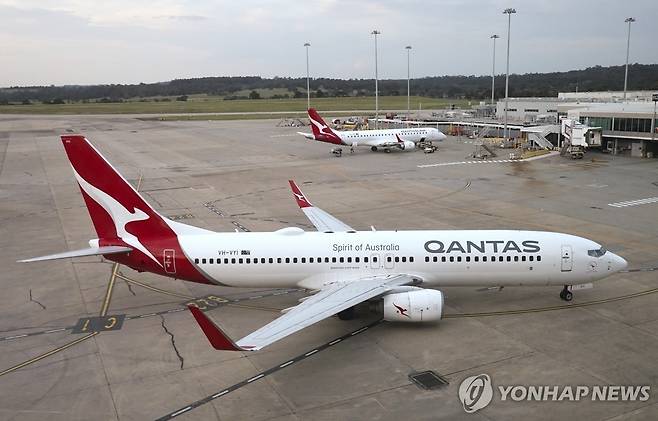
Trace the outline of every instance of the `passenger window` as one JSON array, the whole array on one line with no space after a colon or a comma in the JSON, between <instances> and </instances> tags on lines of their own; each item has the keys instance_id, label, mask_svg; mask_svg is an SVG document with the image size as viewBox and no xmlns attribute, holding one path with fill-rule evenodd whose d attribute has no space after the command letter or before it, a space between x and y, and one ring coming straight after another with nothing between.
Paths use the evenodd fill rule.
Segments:
<instances>
[{"instance_id":1,"label":"passenger window","mask_svg":"<svg viewBox=\"0 0 658 421\"><path fill-rule=\"evenodd\" d=\"M206 258L202 258L202 264L206 264Z\"/></svg>"},{"instance_id":2,"label":"passenger window","mask_svg":"<svg viewBox=\"0 0 658 421\"><path fill-rule=\"evenodd\" d=\"M519 261L519 256L517 255L518 256L514 256L514 261L517 262Z\"/></svg>"},{"instance_id":3,"label":"passenger window","mask_svg":"<svg viewBox=\"0 0 658 421\"><path fill-rule=\"evenodd\" d=\"M393 257L389 256L385 259L387 259L387 262L392 262L392 258Z\"/></svg>"},{"instance_id":4,"label":"passenger window","mask_svg":"<svg viewBox=\"0 0 658 421\"><path fill-rule=\"evenodd\" d=\"M404 255L401 259L401 260L404 264L406 262L406 258Z\"/></svg>"},{"instance_id":5,"label":"passenger window","mask_svg":"<svg viewBox=\"0 0 658 421\"><path fill-rule=\"evenodd\" d=\"M269 258L269 262L270 264L274 263L274 259L273 258Z\"/></svg>"},{"instance_id":6,"label":"passenger window","mask_svg":"<svg viewBox=\"0 0 658 421\"><path fill-rule=\"evenodd\" d=\"M312 257L309 258L309 263L314 263L314 258Z\"/></svg>"},{"instance_id":7,"label":"passenger window","mask_svg":"<svg viewBox=\"0 0 658 421\"><path fill-rule=\"evenodd\" d=\"M465 258L466 262L470 262L471 259L470 256L466 256Z\"/></svg>"},{"instance_id":8,"label":"passenger window","mask_svg":"<svg viewBox=\"0 0 658 421\"><path fill-rule=\"evenodd\" d=\"M250 258L246 258L246 262L247 264L251 263L251 259Z\"/></svg>"},{"instance_id":9,"label":"passenger window","mask_svg":"<svg viewBox=\"0 0 658 421\"><path fill-rule=\"evenodd\" d=\"M433 261L435 264L438 260L438 257L437 256L433 256Z\"/></svg>"},{"instance_id":10,"label":"passenger window","mask_svg":"<svg viewBox=\"0 0 658 421\"><path fill-rule=\"evenodd\" d=\"M322 263L322 259L323 258L319 257L315 260L317 260L317 263Z\"/></svg>"},{"instance_id":11,"label":"passenger window","mask_svg":"<svg viewBox=\"0 0 658 421\"><path fill-rule=\"evenodd\" d=\"M449 260L451 261L449 262L454 262L454 256L450 256Z\"/></svg>"},{"instance_id":12,"label":"passenger window","mask_svg":"<svg viewBox=\"0 0 658 421\"><path fill-rule=\"evenodd\" d=\"M277 263L282 263L282 258L277 258Z\"/></svg>"},{"instance_id":13,"label":"passenger window","mask_svg":"<svg viewBox=\"0 0 658 421\"><path fill-rule=\"evenodd\" d=\"M409 262L413 263L414 261L414 257L412 256L410 257L409 258Z\"/></svg>"},{"instance_id":14,"label":"passenger window","mask_svg":"<svg viewBox=\"0 0 658 421\"><path fill-rule=\"evenodd\" d=\"M533 262L532 261L534 260L534 256L530 256L528 257L529 261Z\"/></svg>"},{"instance_id":15,"label":"passenger window","mask_svg":"<svg viewBox=\"0 0 658 421\"><path fill-rule=\"evenodd\" d=\"M355 257L355 262L358 263L360 262L360 258L359 257Z\"/></svg>"},{"instance_id":16,"label":"passenger window","mask_svg":"<svg viewBox=\"0 0 658 421\"><path fill-rule=\"evenodd\" d=\"M446 256L442 256L441 259L442 262L446 262L447 261Z\"/></svg>"},{"instance_id":17,"label":"passenger window","mask_svg":"<svg viewBox=\"0 0 658 421\"><path fill-rule=\"evenodd\" d=\"M285 263L290 263L290 258L286 257L288 258L285 258Z\"/></svg>"},{"instance_id":18,"label":"passenger window","mask_svg":"<svg viewBox=\"0 0 658 421\"><path fill-rule=\"evenodd\" d=\"M521 261L524 262L526 261L526 256L524 255L522 256L521 257Z\"/></svg>"},{"instance_id":19,"label":"passenger window","mask_svg":"<svg viewBox=\"0 0 658 421\"><path fill-rule=\"evenodd\" d=\"M209 259L209 264L213 264L214 263L214 259L212 258Z\"/></svg>"},{"instance_id":20,"label":"passenger window","mask_svg":"<svg viewBox=\"0 0 658 421\"><path fill-rule=\"evenodd\" d=\"M197 258L194 259L194 260L197 265L199 263L199 259Z\"/></svg>"},{"instance_id":21,"label":"passenger window","mask_svg":"<svg viewBox=\"0 0 658 421\"><path fill-rule=\"evenodd\" d=\"M460 256L457 257L457 262L461 262L462 261L462 257Z\"/></svg>"},{"instance_id":22,"label":"passenger window","mask_svg":"<svg viewBox=\"0 0 658 421\"><path fill-rule=\"evenodd\" d=\"M347 262L350 263L351 263L352 259L351 257L347 257Z\"/></svg>"},{"instance_id":23,"label":"passenger window","mask_svg":"<svg viewBox=\"0 0 658 421\"><path fill-rule=\"evenodd\" d=\"M482 258L482 262L487 262L487 256L483 256Z\"/></svg>"},{"instance_id":24,"label":"passenger window","mask_svg":"<svg viewBox=\"0 0 658 421\"><path fill-rule=\"evenodd\" d=\"M306 258L304 257L301 258L301 263L306 263Z\"/></svg>"},{"instance_id":25,"label":"passenger window","mask_svg":"<svg viewBox=\"0 0 658 421\"><path fill-rule=\"evenodd\" d=\"M295 257L294 259L293 257L293 263L297 263L298 261L299 260Z\"/></svg>"},{"instance_id":26,"label":"passenger window","mask_svg":"<svg viewBox=\"0 0 658 421\"><path fill-rule=\"evenodd\" d=\"M364 257L364 262L367 263L368 263L369 259L368 257Z\"/></svg>"},{"instance_id":27,"label":"passenger window","mask_svg":"<svg viewBox=\"0 0 658 421\"><path fill-rule=\"evenodd\" d=\"M504 260L504 256L499 256L499 259L498 257L499 262L503 262Z\"/></svg>"},{"instance_id":28,"label":"passenger window","mask_svg":"<svg viewBox=\"0 0 658 421\"><path fill-rule=\"evenodd\" d=\"M232 264L235 264L236 263L236 259L234 258L232 258L231 261Z\"/></svg>"},{"instance_id":29,"label":"passenger window","mask_svg":"<svg viewBox=\"0 0 658 421\"><path fill-rule=\"evenodd\" d=\"M508 255L506 258L507 262L511 262L511 256Z\"/></svg>"},{"instance_id":30,"label":"passenger window","mask_svg":"<svg viewBox=\"0 0 658 421\"><path fill-rule=\"evenodd\" d=\"M225 258L224 261L225 264L228 264L229 263L229 259L227 258Z\"/></svg>"},{"instance_id":31,"label":"passenger window","mask_svg":"<svg viewBox=\"0 0 658 421\"><path fill-rule=\"evenodd\" d=\"M265 264L266 263L266 259L265 258L261 258L261 264Z\"/></svg>"},{"instance_id":32,"label":"passenger window","mask_svg":"<svg viewBox=\"0 0 658 421\"><path fill-rule=\"evenodd\" d=\"M243 258L239 258L238 261L239 264L243 264L244 261Z\"/></svg>"},{"instance_id":33,"label":"passenger window","mask_svg":"<svg viewBox=\"0 0 658 421\"><path fill-rule=\"evenodd\" d=\"M332 257L332 263L336 263L337 261L336 257Z\"/></svg>"},{"instance_id":34,"label":"passenger window","mask_svg":"<svg viewBox=\"0 0 658 421\"><path fill-rule=\"evenodd\" d=\"M344 263L344 257L340 257L339 260L340 263Z\"/></svg>"},{"instance_id":35,"label":"passenger window","mask_svg":"<svg viewBox=\"0 0 658 421\"><path fill-rule=\"evenodd\" d=\"M541 256L537 256L536 261L541 261Z\"/></svg>"},{"instance_id":36,"label":"passenger window","mask_svg":"<svg viewBox=\"0 0 658 421\"><path fill-rule=\"evenodd\" d=\"M394 259L396 263L399 263L400 262L400 258L397 256L395 256L395 259Z\"/></svg>"},{"instance_id":37,"label":"passenger window","mask_svg":"<svg viewBox=\"0 0 658 421\"><path fill-rule=\"evenodd\" d=\"M374 263L378 262L378 257L376 256L374 256L372 260L374 261L372 262L376 262Z\"/></svg>"}]
</instances>

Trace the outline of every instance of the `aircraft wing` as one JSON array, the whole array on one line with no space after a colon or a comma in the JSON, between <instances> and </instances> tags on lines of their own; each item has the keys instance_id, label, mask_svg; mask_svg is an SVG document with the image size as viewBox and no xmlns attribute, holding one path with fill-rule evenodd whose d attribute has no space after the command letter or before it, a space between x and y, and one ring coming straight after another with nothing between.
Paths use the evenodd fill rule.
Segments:
<instances>
[{"instance_id":1,"label":"aircraft wing","mask_svg":"<svg viewBox=\"0 0 658 421\"><path fill-rule=\"evenodd\" d=\"M318 231L325 232L338 232L355 231L353 228L334 217L328 213L312 205L310 201L305 196L293 180L289 180L292 191L298 205Z\"/></svg>"},{"instance_id":2,"label":"aircraft wing","mask_svg":"<svg viewBox=\"0 0 658 421\"><path fill-rule=\"evenodd\" d=\"M256 351L298 331L351 307L372 298L380 296L399 286L418 283L420 279L404 274L375 277L370 277L347 283L337 283L331 284L316 294L309 297L280 317L238 341L234 342L197 307L189 306L190 310L213 347L219 350L246 351Z\"/></svg>"}]
</instances>

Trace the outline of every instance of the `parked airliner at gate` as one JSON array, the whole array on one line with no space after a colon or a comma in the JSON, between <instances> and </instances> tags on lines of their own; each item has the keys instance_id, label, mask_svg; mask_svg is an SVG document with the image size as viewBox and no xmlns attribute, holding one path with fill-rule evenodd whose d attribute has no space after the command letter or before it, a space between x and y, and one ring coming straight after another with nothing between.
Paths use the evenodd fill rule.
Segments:
<instances>
[{"instance_id":1,"label":"parked airliner at gate","mask_svg":"<svg viewBox=\"0 0 658 421\"><path fill-rule=\"evenodd\" d=\"M380 149L389 152L396 150L411 151L415 149L418 142L425 141L442 141L446 139L446 136L436 128L430 127L416 127L396 129L365 130L353 131L333 131L320 116L314 108L309 108L308 112L312 133L297 132L301 135L309 139L336 145L350 146L352 149L358 146L370 147L373 153Z\"/></svg>"},{"instance_id":2,"label":"parked airliner at gate","mask_svg":"<svg viewBox=\"0 0 658 421\"><path fill-rule=\"evenodd\" d=\"M551 232L508 230L358 231L312 204L292 180L290 185L298 205L316 228L317 232L307 232L297 227L287 227L273 232L219 233L169 220L158 213L103 157L85 137L78 135L63 135L62 140L98 237L90 241L90 248L24 260L26 262L95 255L99 255L132 268L186 281L235 287L300 287L316 292L272 322L236 342L232 341L198 309L192 308L192 312L214 347L227 350L257 350L330 316L337 314L342 318L352 318L354 306L366 301L380 301L383 306L383 317L390 321L413 322L436 321L441 318L444 298L442 292L434 288L446 286L475 286L484 287L550 285L564 286L559 296L568 301L572 299L571 285L587 283L604 278L626 267L627 261L593 241L572 235Z\"/></svg>"}]
</instances>

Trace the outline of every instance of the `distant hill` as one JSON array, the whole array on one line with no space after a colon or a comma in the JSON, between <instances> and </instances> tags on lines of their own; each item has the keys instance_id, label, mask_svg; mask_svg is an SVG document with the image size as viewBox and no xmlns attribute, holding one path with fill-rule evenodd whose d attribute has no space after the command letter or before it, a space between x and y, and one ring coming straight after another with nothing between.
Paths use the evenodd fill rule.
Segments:
<instances>
[{"instance_id":1,"label":"distant hill","mask_svg":"<svg viewBox=\"0 0 658 421\"><path fill-rule=\"evenodd\" d=\"M208 77L172 80L168 82L131 84L12 87L0 89L0 104L31 102L35 101L56 103L81 101L116 102L131 98L169 97L202 94L223 96L227 99L257 99L260 95L256 92L246 96L244 91L277 90L276 98L305 97L306 78L263 78L255 76L238 77ZM517 74L510 75L510 97L546 96L555 97L559 91L602 91L623 89L624 66L595 67L565 72ZM440 98L482 99L490 97L491 76L442 76L413 79L413 95ZM335 79L319 78L312 81L312 95L317 97L374 96L374 79ZM658 90L658 64L634 64L629 66L628 90ZM381 95L406 95L406 79L380 80L379 87ZM504 97L504 75L496 76L496 98Z\"/></svg>"}]
</instances>

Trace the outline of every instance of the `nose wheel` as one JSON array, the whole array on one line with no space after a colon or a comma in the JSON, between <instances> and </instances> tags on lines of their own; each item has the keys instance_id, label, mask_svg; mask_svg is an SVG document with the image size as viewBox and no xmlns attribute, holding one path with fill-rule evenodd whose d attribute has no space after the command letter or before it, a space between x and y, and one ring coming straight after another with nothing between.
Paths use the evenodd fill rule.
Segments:
<instances>
[{"instance_id":1,"label":"nose wheel","mask_svg":"<svg viewBox=\"0 0 658 421\"><path fill-rule=\"evenodd\" d=\"M573 293L568 289L570 287L567 285L565 285L563 289L560 293L560 298L565 301L569 302L572 301L573 297Z\"/></svg>"}]
</instances>

